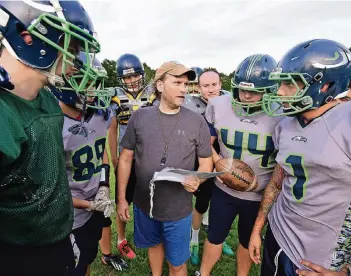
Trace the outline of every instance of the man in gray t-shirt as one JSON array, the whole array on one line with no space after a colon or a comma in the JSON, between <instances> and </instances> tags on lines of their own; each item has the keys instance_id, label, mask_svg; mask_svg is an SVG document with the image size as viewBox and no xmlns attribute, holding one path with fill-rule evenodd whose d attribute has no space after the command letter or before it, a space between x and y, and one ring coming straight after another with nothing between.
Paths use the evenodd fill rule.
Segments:
<instances>
[{"instance_id":1,"label":"man in gray t-shirt","mask_svg":"<svg viewBox=\"0 0 351 276\"><path fill-rule=\"evenodd\" d=\"M208 172L212 171L212 165L210 139L210 133L206 122L202 116L181 107L186 93L188 81L195 78L195 72L176 62L165 62L156 72L155 80L157 89L161 94L159 106L145 108L135 111L129 121L127 129L121 144L123 149L120 156L118 167L118 215L124 220L129 220L128 205L125 199L126 188L131 169L132 159L135 158L135 171L137 179L134 198L134 218L135 224L134 239L137 247L148 248L148 254L151 260L150 264L153 275L160 275L162 271L163 256L165 255L172 275L186 275L186 262L190 255L190 238L192 203L192 193L199 187L200 179L189 179L184 183L162 181L150 184L154 173L160 171L167 166L189 170L194 170L196 158L199 163L199 171ZM154 122L151 126L148 122Z\"/></svg>"}]
</instances>

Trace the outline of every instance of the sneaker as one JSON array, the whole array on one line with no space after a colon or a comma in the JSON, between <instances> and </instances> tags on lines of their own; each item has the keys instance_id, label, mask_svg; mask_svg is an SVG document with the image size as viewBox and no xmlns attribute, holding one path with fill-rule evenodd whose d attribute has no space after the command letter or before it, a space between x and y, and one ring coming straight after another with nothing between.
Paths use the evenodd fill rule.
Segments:
<instances>
[{"instance_id":1,"label":"sneaker","mask_svg":"<svg viewBox=\"0 0 351 276\"><path fill-rule=\"evenodd\" d=\"M194 275L195 276L201 276L201 275L200 271L196 271Z\"/></svg>"},{"instance_id":2,"label":"sneaker","mask_svg":"<svg viewBox=\"0 0 351 276\"><path fill-rule=\"evenodd\" d=\"M199 265L200 261L199 256L199 244L197 243L191 243L190 247L191 255L191 263L194 265Z\"/></svg>"},{"instance_id":3,"label":"sneaker","mask_svg":"<svg viewBox=\"0 0 351 276\"><path fill-rule=\"evenodd\" d=\"M102 264L111 266L115 269L119 271L122 271L128 268L128 264L122 259L119 256L111 254L109 255L102 255L101 259L102 263Z\"/></svg>"},{"instance_id":4,"label":"sneaker","mask_svg":"<svg viewBox=\"0 0 351 276\"><path fill-rule=\"evenodd\" d=\"M231 247L225 242L223 244L223 248L222 250L223 254L230 256L234 256L234 253Z\"/></svg>"},{"instance_id":5,"label":"sneaker","mask_svg":"<svg viewBox=\"0 0 351 276\"><path fill-rule=\"evenodd\" d=\"M132 249L130 247L126 239L125 238L118 246L117 244L117 248L119 251L121 256L129 259L133 259L137 256L136 255Z\"/></svg>"}]
</instances>

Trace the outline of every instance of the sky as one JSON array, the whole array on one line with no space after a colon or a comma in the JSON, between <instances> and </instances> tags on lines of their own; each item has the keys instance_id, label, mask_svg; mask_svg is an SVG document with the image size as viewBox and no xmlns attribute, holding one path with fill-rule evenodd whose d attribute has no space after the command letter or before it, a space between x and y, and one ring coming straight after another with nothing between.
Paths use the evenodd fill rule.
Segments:
<instances>
[{"instance_id":1,"label":"sky","mask_svg":"<svg viewBox=\"0 0 351 276\"><path fill-rule=\"evenodd\" d=\"M175 60L187 66L214 67L227 74L233 72L239 63L247 56L258 53L265 53L274 57L277 61L291 48L298 43L315 38L325 38L335 40L351 48L351 1L291 1L283 0L279 1L253 0L247 1L225 0L99 0L81 0L92 19L101 44L101 52L98 57L102 60L106 58L115 60L124 53L131 53L136 55L154 69L158 68L164 61Z\"/></svg>"}]
</instances>

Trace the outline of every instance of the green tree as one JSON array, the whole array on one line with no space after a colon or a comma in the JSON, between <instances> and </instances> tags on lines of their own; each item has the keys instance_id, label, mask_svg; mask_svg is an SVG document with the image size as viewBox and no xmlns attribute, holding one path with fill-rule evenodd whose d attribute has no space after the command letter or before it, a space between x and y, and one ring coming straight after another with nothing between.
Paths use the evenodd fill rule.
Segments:
<instances>
[{"instance_id":1,"label":"green tree","mask_svg":"<svg viewBox=\"0 0 351 276\"><path fill-rule=\"evenodd\" d=\"M153 79L155 74L155 70L150 67L145 63L143 63L146 76L146 83L148 83Z\"/></svg>"},{"instance_id":2,"label":"green tree","mask_svg":"<svg viewBox=\"0 0 351 276\"><path fill-rule=\"evenodd\" d=\"M221 78L222 82L222 89L229 91L231 90L231 78L225 74L224 73L220 73Z\"/></svg>"},{"instance_id":3,"label":"green tree","mask_svg":"<svg viewBox=\"0 0 351 276\"><path fill-rule=\"evenodd\" d=\"M107 59L104 59L102 62L102 66L104 67L107 72L108 78L105 82L105 86L108 87L115 87L118 85L116 69L116 61Z\"/></svg>"}]
</instances>

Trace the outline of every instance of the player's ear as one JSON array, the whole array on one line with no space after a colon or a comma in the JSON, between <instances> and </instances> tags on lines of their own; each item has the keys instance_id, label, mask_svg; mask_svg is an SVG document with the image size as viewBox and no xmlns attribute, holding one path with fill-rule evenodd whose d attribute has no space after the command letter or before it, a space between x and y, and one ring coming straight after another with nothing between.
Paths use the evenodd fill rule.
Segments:
<instances>
[{"instance_id":1,"label":"player's ear","mask_svg":"<svg viewBox=\"0 0 351 276\"><path fill-rule=\"evenodd\" d=\"M156 87L159 92L162 93L164 89L164 83L160 80L158 80L156 84Z\"/></svg>"}]
</instances>

